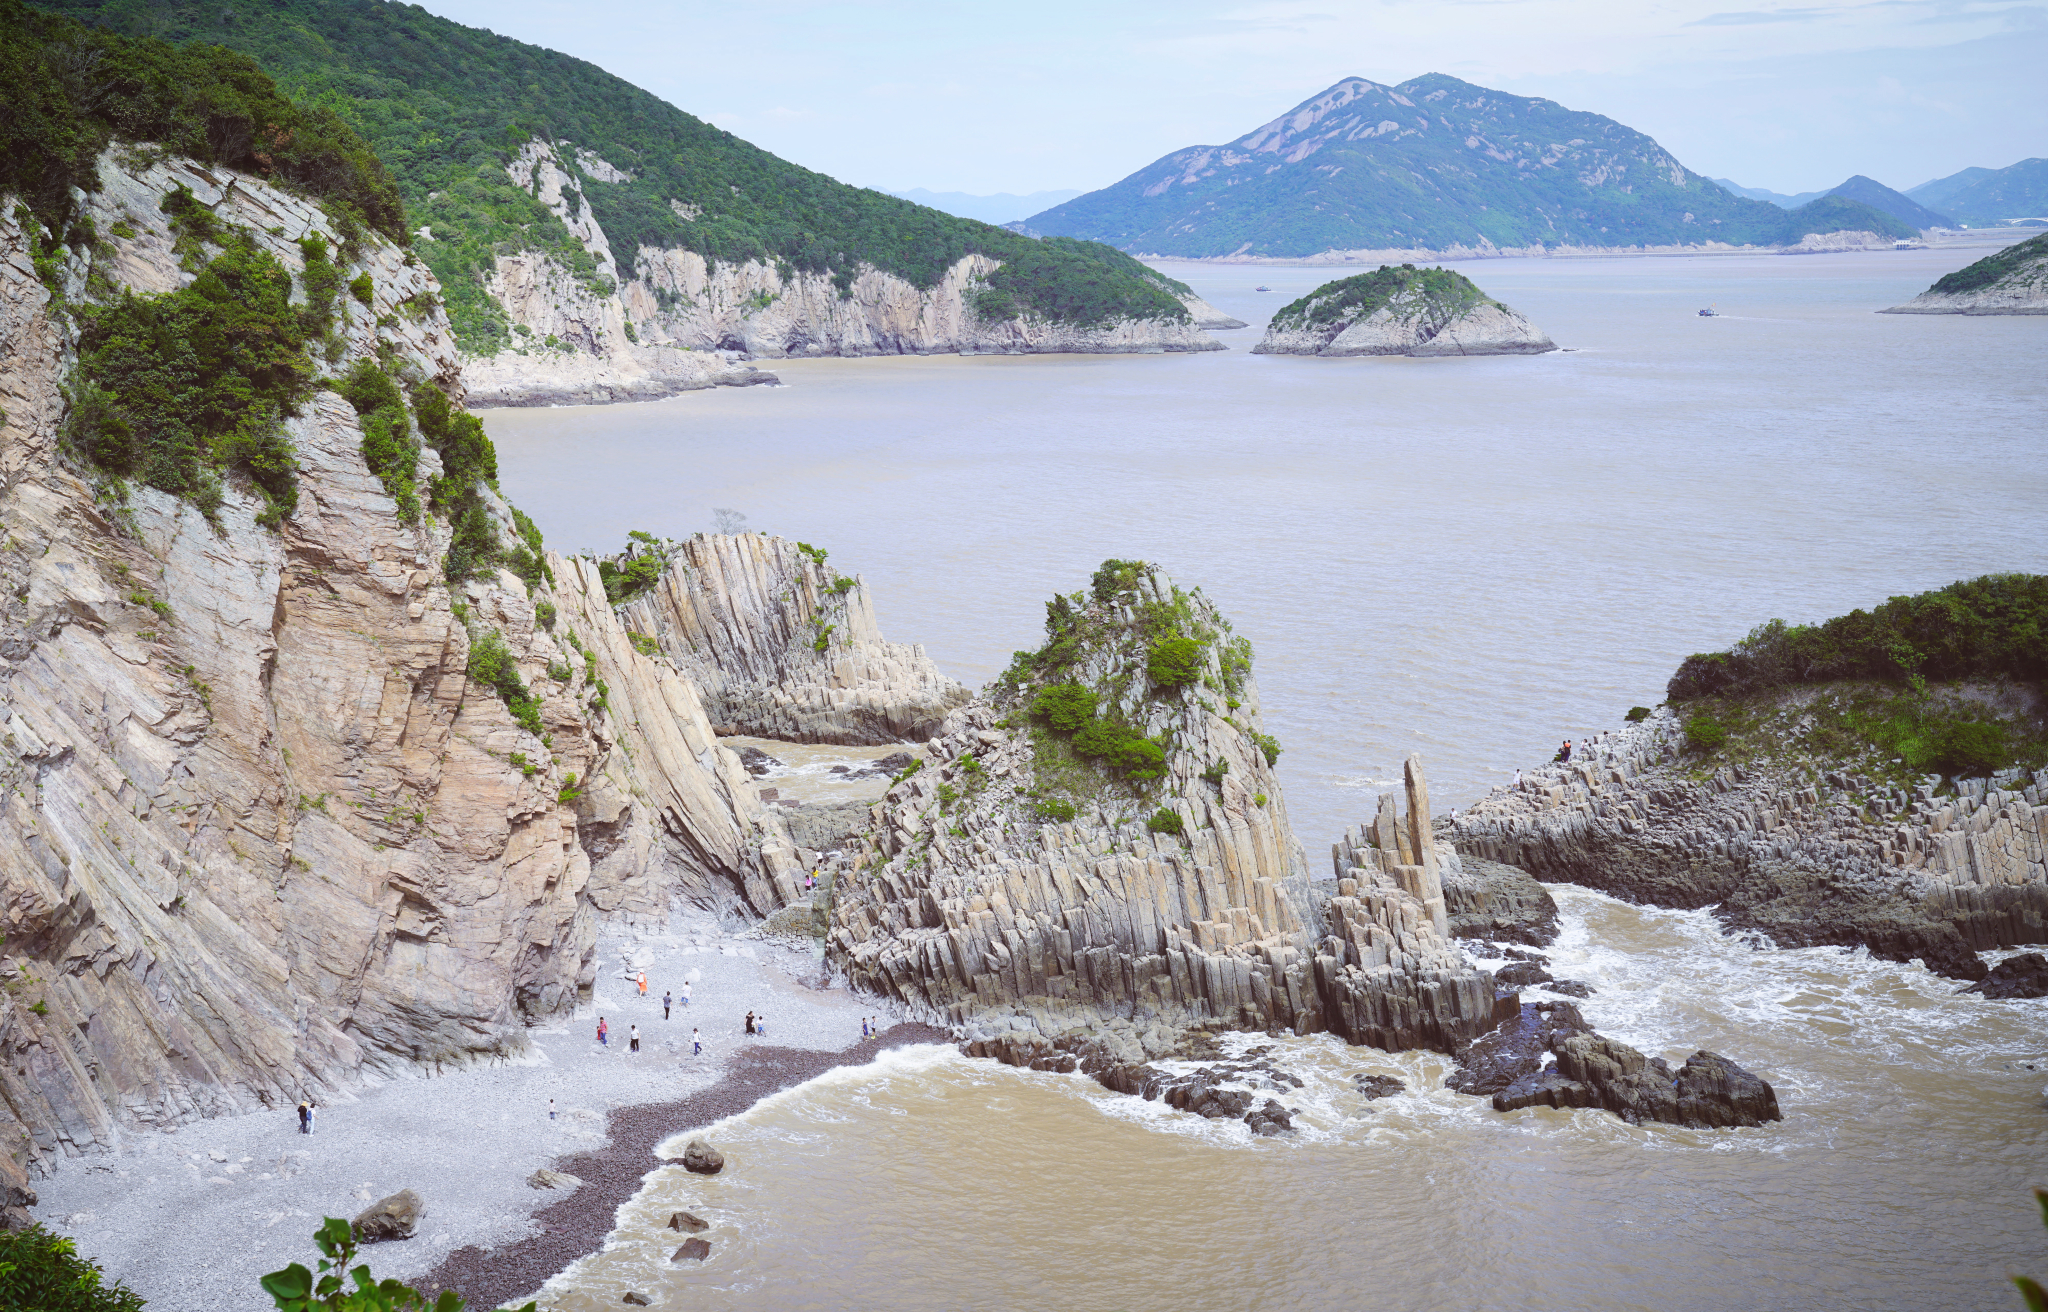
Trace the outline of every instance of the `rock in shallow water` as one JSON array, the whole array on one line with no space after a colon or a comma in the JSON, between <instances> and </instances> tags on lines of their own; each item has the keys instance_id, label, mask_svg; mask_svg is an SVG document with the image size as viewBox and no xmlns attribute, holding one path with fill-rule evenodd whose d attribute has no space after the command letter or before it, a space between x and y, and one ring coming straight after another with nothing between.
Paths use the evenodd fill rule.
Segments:
<instances>
[{"instance_id":1,"label":"rock in shallow water","mask_svg":"<svg viewBox=\"0 0 2048 1312\"><path fill-rule=\"evenodd\" d=\"M700 1238L691 1238L678 1247L672 1255L671 1261L702 1261L708 1258L712 1248L709 1242Z\"/></svg>"},{"instance_id":2,"label":"rock in shallow water","mask_svg":"<svg viewBox=\"0 0 2048 1312\"><path fill-rule=\"evenodd\" d=\"M666 1227L673 1230L695 1234L700 1233L709 1228L709 1223L687 1211L679 1211L672 1214Z\"/></svg>"},{"instance_id":3,"label":"rock in shallow water","mask_svg":"<svg viewBox=\"0 0 2048 1312\"><path fill-rule=\"evenodd\" d=\"M694 1139L687 1145L681 1160L686 1169L693 1173L711 1175L721 1171L725 1163L722 1155L701 1139Z\"/></svg>"},{"instance_id":4,"label":"rock in shallow water","mask_svg":"<svg viewBox=\"0 0 2048 1312\"><path fill-rule=\"evenodd\" d=\"M1984 979L1961 991L1978 993L1989 999L2030 999L2048 996L2048 956L2033 951L2010 958L1994 967Z\"/></svg>"},{"instance_id":5,"label":"rock in shallow water","mask_svg":"<svg viewBox=\"0 0 2048 1312\"><path fill-rule=\"evenodd\" d=\"M355 1236L362 1243L409 1239L414 1235L418 1222L424 1213L424 1202L414 1190L404 1189L373 1204L355 1217L352 1224Z\"/></svg>"},{"instance_id":6,"label":"rock in shallow water","mask_svg":"<svg viewBox=\"0 0 2048 1312\"><path fill-rule=\"evenodd\" d=\"M1405 1082L1397 1077L1361 1073L1352 1075L1353 1082L1357 1089L1369 1099L1378 1099L1406 1092Z\"/></svg>"}]
</instances>

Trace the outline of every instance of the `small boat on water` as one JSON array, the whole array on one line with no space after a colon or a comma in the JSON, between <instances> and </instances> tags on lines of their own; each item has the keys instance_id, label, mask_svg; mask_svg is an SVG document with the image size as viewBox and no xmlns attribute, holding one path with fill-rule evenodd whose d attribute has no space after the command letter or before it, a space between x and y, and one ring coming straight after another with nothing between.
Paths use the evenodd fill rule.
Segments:
<instances>
[{"instance_id":1,"label":"small boat on water","mask_svg":"<svg viewBox=\"0 0 2048 1312\"><path fill-rule=\"evenodd\" d=\"M1720 317L1717 309L1713 306L1697 311L1699 317Z\"/></svg>"},{"instance_id":2,"label":"small boat on water","mask_svg":"<svg viewBox=\"0 0 2048 1312\"><path fill-rule=\"evenodd\" d=\"M1257 292L1270 292L1271 288L1264 285L1260 285L1253 289Z\"/></svg>"}]
</instances>

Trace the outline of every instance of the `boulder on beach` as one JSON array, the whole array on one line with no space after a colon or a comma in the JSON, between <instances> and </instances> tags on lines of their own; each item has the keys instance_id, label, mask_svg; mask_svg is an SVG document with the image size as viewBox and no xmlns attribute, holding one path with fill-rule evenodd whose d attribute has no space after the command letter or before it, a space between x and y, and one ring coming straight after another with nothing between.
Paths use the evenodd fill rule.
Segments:
<instances>
[{"instance_id":1,"label":"boulder on beach","mask_svg":"<svg viewBox=\"0 0 2048 1312\"><path fill-rule=\"evenodd\" d=\"M542 1168L536 1171L526 1179L530 1187L537 1189L549 1189L572 1190L581 1186L583 1182L580 1178L570 1174Z\"/></svg>"},{"instance_id":2,"label":"boulder on beach","mask_svg":"<svg viewBox=\"0 0 2048 1312\"><path fill-rule=\"evenodd\" d=\"M685 1211L677 1211L672 1214L666 1227L673 1230L695 1234L700 1233L709 1228L709 1223L692 1213Z\"/></svg>"},{"instance_id":3,"label":"boulder on beach","mask_svg":"<svg viewBox=\"0 0 2048 1312\"><path fill-rule=\"evenodd\" d=\"M671 1261L682 1261L686 1260L699 1261L705 1260L711 1252L711 1244L702 1238L691 1238L678 1247L672 1255Z\"/></svg>"},{"instance_id":4,"label":"boulder on beach","mask_svg":"<svg viewBox=\"0 0 2048 1312\"><path fill-rule=\"evenodd\" d=\"M404 1189L373 1204L355 1217L352 1223L353 1232L359 1242L365 1243L412 1238L425 1209L422 1198L412 1189Z\"/></svg>"},{"instance_id":5,"label":"boulder on beach","mask_svg":"<svg viewBox=\"0 0 2048 1312\"><path fill-rule=\"evenodd\" d=\"M692 1173L710 1175L721 1171L725 1163L722 1155L701 1139L694 1139L687 1145L680 1162Z\"/></svg>"}]
</instances>

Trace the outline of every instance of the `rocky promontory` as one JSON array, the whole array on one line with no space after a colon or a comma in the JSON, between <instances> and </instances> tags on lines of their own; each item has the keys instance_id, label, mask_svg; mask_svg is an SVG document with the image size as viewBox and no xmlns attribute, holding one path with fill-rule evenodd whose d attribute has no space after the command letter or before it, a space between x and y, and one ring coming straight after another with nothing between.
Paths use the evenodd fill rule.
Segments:
<instances>
[{"instance_id":1,"label":"rocky promontory","mask_svg":"<svg viewBox=\"0 0 2048 1312\"><path fill-rule=\"evenodd\" d=\"M1912 301L1879 312L1890 314L2030 315L2048 314L2048 233L2019 242L1945 276Z\"/></svg>"},{"instance_id":2,"label":"rocky promontory","mask_svg":"<svg viewBox=\"0 0 2048 1312\"><path fill-rule=\"evenodd\" d=\"M1540 354L1558 349L1547 335L1509 307L1484 295L1469 279L1451 270L1403 264L1327 283L1276 313L1255 353L1337 357L1398 355L1411 356L1506 355Z\"/></svg>"}]
</instances>

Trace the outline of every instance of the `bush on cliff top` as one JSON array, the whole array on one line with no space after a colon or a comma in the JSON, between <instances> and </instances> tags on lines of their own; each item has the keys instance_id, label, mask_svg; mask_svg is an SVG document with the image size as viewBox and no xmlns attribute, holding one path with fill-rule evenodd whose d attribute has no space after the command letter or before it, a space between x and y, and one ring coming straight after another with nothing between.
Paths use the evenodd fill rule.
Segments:
<instances>
[{"instance_id":1,"label":"bush on cliff top","mask_svg":"<svg viewBox=\"0 0 2048 1312\"><path fill-rule=\"evenodd\" d=\"M2030 263L2048 259L2048 234L2043 234L2006 248L1944 276L1932 285L1930 292L1958 294L1976 290L1990 285Z\"/></svg>"},{"instance_id":2,"label":"bush on cliff top","mask_svg":"<svg viewBox=\"0 0 2048 1312\"><path fill-rule=\"evenodd\" d=\"M252 58L209 43L175 47L154 39L131 39L9 0L0 0L0 85L5 87L5 112L0 114L0 190L22 197L54 239L76 247L91 239L75 229L72 190L98 191L97 157L111 142L156 143L179 155L264 176L319 197L344 229L366 224L401 244L407 240L404 211L397 190L365 142L330 109L303 107L284 96Z\"/></svg>"},{"instance_id":3,"label":"bush on cliff top","mask_svg":"<svg viewBox=\"0 0 2048 1312\"><path fill-rule=\"evenodd\" d=\"M0 1308L33 1309L37 1312L141 1312L145 1301L118 1281L106 1285L100 1267L77 1255L74 1240L55 1235L38 1223L20 1231L0 1231Z\"/></svg>"},{"instance_id":4,"label":"bush on cliff top","mask_svg":"<svg viewBox=\"0 0 2048 1312\"><path fill-rule=\"evenodd\" d=\"M1781 619L1759 626L1729 651L1688 656L1668 684L1667 696L1675 702L1711 695L1738 696L1795 685L1853 679L1899 682L2005 677L2035 684L2048 680L2048 576L2014 573L1988 575L1925 593L1894 597L1871 611L1858 610L1817 625L1788 625Z\"/></svg>"}]
</instances>

